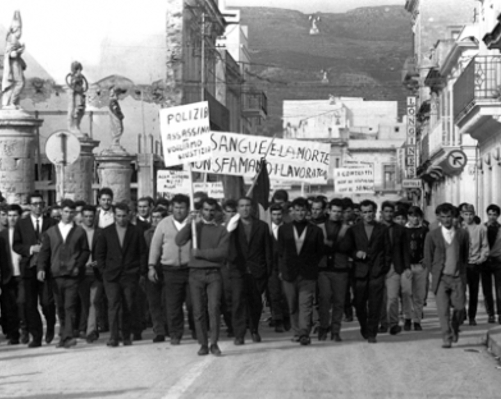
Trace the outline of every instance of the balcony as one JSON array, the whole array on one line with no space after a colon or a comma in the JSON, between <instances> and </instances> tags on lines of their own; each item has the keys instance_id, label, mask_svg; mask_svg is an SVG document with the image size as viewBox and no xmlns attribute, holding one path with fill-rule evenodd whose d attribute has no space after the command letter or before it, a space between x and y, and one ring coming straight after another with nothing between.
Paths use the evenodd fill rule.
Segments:
<instances>
[{"instance_id":1,"label":"balcony","mask_svg":"<svg viewBox=\"0 0 501 399\"><path fill-rule=\"evenodd\" d=\"M475 139L480 140L488 138L494 129L499 129L497 119L501 118L501 55L493 56L476 56L467 66L454 85L454 104L453 115L455 124L459 127L461 133L468 133Z\"/></svg>"},{"instance_id":2,"label":"balcony","mask_svg":"<svg viewBox=\"0 0 501 399\"><path fill-rule=\"evenodd\" d=\"M242 113L245 118L257 117L264 119L267 117L267 97L265 93L261 91L253 90L244 90L242 93Z\"/></svg>"},{"instance_id":3,"label":"balcony","mask_svg":"<svg viewBox=\"0 0 501 399\"><path fill-rule=\"evenodd\" d=\"M402 83L406 88L410 90L417 89L419 86L419 70L418 70L415 57L408 57L405 61L404 66L402 72L402 80L401 78Z\"/></svg>"}]
</instances>

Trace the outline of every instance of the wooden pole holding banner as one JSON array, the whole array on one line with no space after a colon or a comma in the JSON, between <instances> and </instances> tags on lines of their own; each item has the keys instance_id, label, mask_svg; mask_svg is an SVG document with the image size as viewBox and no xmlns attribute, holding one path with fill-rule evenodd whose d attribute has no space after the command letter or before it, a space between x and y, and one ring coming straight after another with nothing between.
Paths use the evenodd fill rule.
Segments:
<instances>
[{"instance_id":1,"label":"wooden pole holding banner","mask_svg":"<svg viewBox=\"0 0 501 399\"><path fill-rule=\"evenodd\" d=\"M303 197L304 199L305 195L305 183L304 180L301 184L301 197Z\"/></svg>"},{"instance_id":2,"label":"wooden pole holding banner","mask_svg":"<svg viewBox=\"0 0 501 399\"><path fill-rule=\"evenodd\" d=\"M251 186L246 194L246 197L250 197L254 188L257 183L257 178L260 172L260 170L255 176L254 178ZM267 156L271 150L273 143L276 137L276 135L275 134L272 138L272 139L263 158L266 159Z\"/></svg>"},{"instance_id":3,"label":"wooden pole holding banner","mask_svg":"<svg viewBox=\"0 0 501 399\"><path fill-rule=\"evenodd\" d=\"M195 210L194 196L193 181L192 175L191 164L190 163L186 164L186 165L188 172L189 177L190 195L190 207L192 211ZM197 244L196 225L196 221L194 218L191 223L192 223L191 230L192 228L192 240L193 248L196 249L198 248Z\"/></svg>"}]
</instances>

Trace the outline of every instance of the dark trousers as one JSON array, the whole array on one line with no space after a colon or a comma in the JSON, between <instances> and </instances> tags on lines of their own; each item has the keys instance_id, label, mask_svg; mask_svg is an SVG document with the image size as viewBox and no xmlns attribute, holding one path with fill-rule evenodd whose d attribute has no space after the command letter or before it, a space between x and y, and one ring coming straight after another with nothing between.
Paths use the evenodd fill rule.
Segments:
<instances>
[{"instance_id":1,"label":"dark trousers","mask_svg":"<svg viewBox=\"0 0 501 399\"><path fill-rule=\"evenodd\" d=\"M210 336L210 344L216 344L219 338L220 324L220 311L222 292L222 278L220 269L216 268L205 269L201 268L190 268L189 275L189 280L193 309L194 320L198 342L202 345L208 345L208 336L206 315L209 314Z\"/></svg>"},{"instance_id":2,"label":"dark trousers","mask_svg":"<svg viewBox=\"0 0 501 399\"><path fill-rule=\"evenodd\" d=\"M227 327L228 333L233 333L232 314L232 289L230 273L229 267L225 264L221 269L222 278L223 286L223 294L222 299L221 310L225 324Z\"/></svg>"},{"instance_id":3,"label":"dark trousers","mask_svg":"<svg viewBox=\"0 0 501 399\"><path fill-rule=\"evenodd\" d=\"M464 284L461 278L452 276L442 275L435 296L438 315L444 343L450 343L453 339L455 330L456 332L463 320L464 315L465 297L465 289ZM450 314L451 306L453 310L452 319Z\"/></svg>"},{"instance_id":4,"label":"dark trousers","mask_svg":"<svg viewBox=\"0 0 501 399\"><path fill-rule=\"evenodd\" d=\"M236 269L232 269L230 274L232 291L232 321L234 332L236 338L244 338L248 323L251 333L258 332L259 323L263 308L262 295L266 289L267 281L266 277L257 279L250 273L245 273Z\"/></svg>"},{"instance_id":5,"label":"dark trousers","mask_svg":"<svg viewBox=\"0 0 501 399\"><path fill-rule=\"evenodd\" d=\"M159 281L160 282L151 282L148 278L145 285L147 298L153 327L153 331L155 335L161 335L165 336L167 332L165 327L166 323L166 316L163 293L163 283Z\"/></svg>"},{"instance_id":6,"label":"dark trousers","mask_svg":"<svg viewBox=\"0 0 501 399\"><path fill-rule=\"evenodd\" d=\"M340 332L346 294L346 290L348 286L349 273L342 271L319 272L318 282L319 296L318 295L319 309L319 315L320 327L325 331L330 329L332 333L338 333ZM332 308L332 313L330 316L331 310Z\"/></svg>"},{"instance_id":7,"label":"dark trousers","mask_svg":"<svg viewBox=\"0 0 501 399\"><path fill-rule=\"evenodd\" d=\"M385 275L376 278L358 279L355 280L355 288L354 297L356 313L361 329L362 335L368 337L376 337L377 334L383 300L385 281Z\"/></svg>"},{"instance_id":8,"label":"dark trousers","mask_svg":"<svg viewBox=\"0 0 501 399\"><path fill-rule=\"evenodd\" d=\"M482 289L485 302L486 311L489 316L494 316L497 309L497 315L501 317L501 263L491 260L489 260L482 265L481 272ZM494 278L496 307L494 307L494 299L492 289L493 278Z\"/></svg>"},{"instance_id":9,"label":"dark trousers","mask_svg":"<svg viewBox=\"0 0 501 399\"><path fill-rule=\"evenodd\" d=\"M133 304L132 311L131 329L133 334L141 334L147 325L148 315L149 309L145 290L146 278L141 276L138 282L137 289L134 300Z\"/></svg>"},{"instance_id":10,"label":"dark trousers","mask_svg":"<svg viewBox=\"0 0 501 399\"><path fill-rule=\"evenodd\" d=\"M2 320L3 330L9 339L18 340L20 336L20 327L26 324L23 280L19 277L12 277L7 284L2 285L2 292L0 298L0 302L2 314Z\"/></svg>"},{"instance_id":11,"label":"dark trousers","mask_svg":"<svg viewBox=\"0 0 501 399\"><path fill-rule=\"evenodd\" d=\"M39 300L47 325L47 331L53 332L54 330L56 319L56 311L53 292L51 286L53 283L52 279L47 279L43 282L38 281L35 275L23 279L25 298L27 330L32 336L34 341L41 341L43 334L43 327L41 317L38 308Z\"/></svg>"},{"instance_id":12,"label":"dark trousers","mask_svg":"<svg viewBox=\"0 0 501 399\"><path fill-rule=\"evenodd\" d=\"M354 299L352 293L354 293L355 289L355 279L353 275L353 268L350 268L349 272L348 273L348 280L346 286L345 294L344 309L344 313L347 318L352 318L353 316Z\"/></svg>"},{"instance_id":13,"label":"dark trousers","mask_svg":"<svg viewBox=\"0 0 501 399\"><path fill-rule=\"evenodd\" d=\"M283 290L282 281L280 280L278 270L274 270L268 280L268 288L272 317L274 321L282 322L289 319L289 313L287 305L287 301Z\"/></svg>"},{"instance_id":14,"label":"dark trousers","mask_svg":"<svg viewBox=\"0 0 501 399\"><path fill-rule=\"evenodd\" d=\"M90 298L90 294L91 288L96 278L92 275L86 275L81 279L79 284L78 293L80 304L80 308L78 324L78 330L85 333L87 330L87 323L89 311L91 305Z\"/></svg>"},{"instance_id":15,"label":"dark trousers","mask_svg":"<svg viewBox=\"0 0 501 399\"><path fill-rule=\"evenodd\" d=\"M312 326L313 309L316 290L316 280L306 280L301 277L297 277L294 281L283 281L283 287L285 295L286 296L290 315L291 326L295 337L309 336Z\"/></svg>"},{"instance_id":16,"label":"dark trousers","mask_svg":"<svg viewBox=\"0 0 501 399\"><path fill-rule=\"evenodd\" d=\"M115 281L108 281L104 280L104 286L107 298L108 298L108 317L110 328L110 339L117 340L119 339L119 330L122 329L122 335L124 339L130 339L132 319L132 309L138 285L138 276L123 276ZM121 315L121 326L120 323L120 313Z\"/></svg>"},{"instance_id":17,"label":"dark trousers","mask_svg":"<svg viewBox=\"0 0 501 399\"><path fill-rule=\"evenodd\" d=\"M191 330L193 325L192 319L193 317L192 300L191 302L189 279L190 272L188 268L184 268L176 270L163 268L165 299L165 306L167 314L167 321L169 332L171 339L176 338L181 339L183 335L185 318L183 309L183 305L185 302L188 312L188 319Z\"/></svg>"},{"instance_id":18,"label":"dark trousers","mask_svg":"<svg viewBox=\"0 0 501 399\"><path fill-rule=\"evenodd\" d=\"M469 295L468 302L468 319L475 319L477 313L478 301L479 288L480 278L480 270L481 266L473 264L468 264L466 271L467 283Z\"/></svg>"},{"instance_id":19,"label":"dark trousers","mask_svg":"<svg viewBox=\"0 0 501 399\"><path fill-rule=\"evenodd\" d=\"M76 314L78 299L78 291L79 281L78 277L54 277L53 287L56 300L58 316L60 323L60 335L62 341L73 338L73 331L76 324Z\"/></svg>"}]
</instances>

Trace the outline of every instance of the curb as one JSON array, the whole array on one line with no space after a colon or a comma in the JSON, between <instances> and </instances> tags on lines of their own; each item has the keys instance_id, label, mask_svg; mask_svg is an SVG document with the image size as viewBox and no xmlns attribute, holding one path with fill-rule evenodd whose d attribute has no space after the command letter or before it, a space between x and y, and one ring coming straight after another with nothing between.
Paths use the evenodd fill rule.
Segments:
<instances>
[{"instance_id":1,"label":"curb","mask_svg":"<svg viewBox=\"0 0 501 399\"><path fill-rule=\"evenodd\" d=\"M496 357L501 357L501 326L496 327L492 328L486 332L486 342L488 350Z\"/></svg>"}]
</instances>

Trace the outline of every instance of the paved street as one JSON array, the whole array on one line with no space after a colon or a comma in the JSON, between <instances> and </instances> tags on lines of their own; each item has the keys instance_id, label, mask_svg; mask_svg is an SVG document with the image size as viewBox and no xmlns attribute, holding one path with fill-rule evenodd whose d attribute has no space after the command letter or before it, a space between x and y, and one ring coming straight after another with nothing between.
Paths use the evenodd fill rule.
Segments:
<instances>
[{"instance_id":1,"label":"paved street","mask_svg":"<svg viewBox=\"0 0 501 399\"><path fill-rule=\"evenodd\" d=\"M220 344L224 357L197 357L198 346L191 338L178 347L171 347L169 343L151 344L151 330L144 334L146 339L129 347L109 348L104 345L107 339L107 333L95 344L80 342L74 350L56 349L54 344L37 349L28 350L21 346L9 347L4 343L0 344L0 398L48 399L59 398L71 399L86 398L229 398L469 398L499 398L501 390L501 373L494 358L488 353L482 343L487 327L485 313L480 314L478 327L464 326L459 343L451 350L442 349L433 303L427 308L423 333L409 332L396 336L380 335L375 346L361 340L356 323L348 323L343 331L344 343L338 344L313 340L312 346L304 347L291 343L288 334L277 334L263 326L263 343L257 344L248 342L242 347L235 347L230 339L225 338Z\"/></svg>"}]
</instances>

